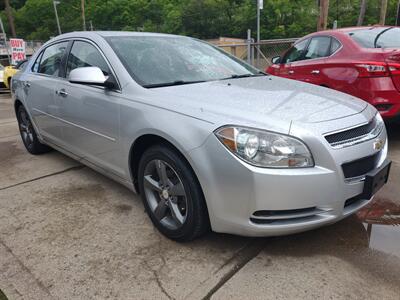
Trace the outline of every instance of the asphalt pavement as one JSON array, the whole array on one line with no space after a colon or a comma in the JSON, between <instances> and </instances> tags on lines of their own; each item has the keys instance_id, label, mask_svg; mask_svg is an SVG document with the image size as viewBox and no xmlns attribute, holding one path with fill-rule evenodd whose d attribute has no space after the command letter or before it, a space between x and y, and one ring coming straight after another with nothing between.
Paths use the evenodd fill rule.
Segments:
<instances>
[{"instance_id":1,"label":"asphalt pavement","mask_svg":"<svg viewBox=\"0 0 400 300\"><path fill-rule=\"evenodd\" d=\"M67 157L55 151L41 156L33 156L27 153L22 144L9 95L3 93L0 97L0 290L10 299L247 299L400 299L400 124L389 124L390 157L393 161L390 181L362 211L336 224L305 233L283 237L265 238L248 238L222 234L211 233L193 242L181 244L166 239L154 228L144 211L140 198L122 186Z\"/></svg>"}]
</instances>

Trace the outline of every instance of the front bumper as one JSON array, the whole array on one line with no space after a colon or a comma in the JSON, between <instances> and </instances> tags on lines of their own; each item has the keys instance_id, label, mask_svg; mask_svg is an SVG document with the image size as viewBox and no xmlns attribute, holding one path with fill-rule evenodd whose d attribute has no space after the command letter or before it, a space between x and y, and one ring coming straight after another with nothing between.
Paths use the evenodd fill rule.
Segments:
<instances>
[{"instance_id":1,"label":"front bumper","mask_svg":"<svg viewBox=\"0 0 400 300\"><path fill-rule=\"evenodd\" d=\"M251 166L242 161L228 151L218 140L215 136L211 135L203 146L189 152L191 163L198 177L206 199L212 228L214 231L249 236L270 236L290 234L304 231L334 223L355 212L367 204L371 199L360 199L364 186L364 180L345 181L341 165L347 161L370 155L373 151L374 140L338 150L329 149L326 145L322 146L325 150L314 151L311 147L317 165L313 168L293 169L270 169ZM387 140L384 148L379 152L379 164L383 163L387 155ZM384 129L379 138L386 140L386 133ZM312 147L317 146L311 142Z\"/></svg>"}]
</instances>

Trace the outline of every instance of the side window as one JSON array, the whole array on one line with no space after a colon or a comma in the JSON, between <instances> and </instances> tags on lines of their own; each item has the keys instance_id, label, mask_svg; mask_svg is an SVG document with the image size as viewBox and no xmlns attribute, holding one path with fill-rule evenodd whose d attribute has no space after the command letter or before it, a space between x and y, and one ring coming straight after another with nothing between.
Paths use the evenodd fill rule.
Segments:
<instances>
[{"instance_id":1,"label":"side window","mask_svg":"<svg viewBox=\"0 0 400 300\"><path fill-rule=\"evenodd\" d=\"M331 55L337 51L341 46L341 43L337 40L334 38L332 38L332 40L330 54Z\"/></svg>"},{"instance_id":2,"label":"side window","mask_svg":"<svg viewBox=\"0 0 400 300\"><path fill-rule=\"evenodd\" d=\"M302 59L305 49L306 48L309 41L308 39L295 44L289 51L288 51L282 61L283 64L292 62L297 61Z\"/></svg>"},{"instance_id":3,"label":"side window","mask_svg":"<svg viewBox=\"0 0 400 300\"><path fill-rule=\"evenodd\" d=\"M305 55L305 59L311 59L327 57L330 53L331 39L330 37L313 37L309 45Z\"/></svg>"},{"instance_id":4,"label":"side window","mask_svg":"<svg viewBox=\"0 0 400 300\"><path fill-rule=\"evenodd\" d=\"M27 65L28 61L25 61L20 64L19 65L17 68L20 70L24 70Z\"/></svg>"},{"instance_id":5,"label":"side window","mask_svg":"<svg viewBox=\"0 0 400 300\"><path fill-rule=\"evenodd\" d=\"M73 69L81 67L89 67L94 66L100 68L103 72L106 77L110 72L109 68L105 60L101 54L94 46L87 42L79 41L74 41L72 48L68 57L67 63L67 67L66 76L68 77L69 74Z\"/></svg>"},{"instance_id":6,"label":"side window","mask_svg":"<svg viewBox=\"0 0 400 300\"><path fill-rule=\"evenodd\" d=\"M37 73L45 74L53 76L59 76L59 72L61 68L62 60L67 48L68 42L63 42L52 45L46 48L41 56L40 62Z\"/></svg>"}]
</instances>

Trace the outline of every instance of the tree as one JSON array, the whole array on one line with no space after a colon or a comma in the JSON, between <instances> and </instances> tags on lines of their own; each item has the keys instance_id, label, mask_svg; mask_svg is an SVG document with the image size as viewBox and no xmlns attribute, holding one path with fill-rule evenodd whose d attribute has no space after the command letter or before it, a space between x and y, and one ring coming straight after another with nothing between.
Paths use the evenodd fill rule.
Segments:
<instances>
[{"instance_id":1,"label":"tree","mask_svg":"<svg viewBox=\"0 0 400 300\"><path fill-rule=\"evenodd\" d=\"M83 30L86 31L86 26L85 11L85 0L81 0L81 10L82 18L83 26Z\"/></svg>"},{"instance_id":2,"label":"tree","mask_svg":"<svg viewBox=\"0 0 400 300\"><path fill-rule=\"evenodd\" d=\"M381 0L380 17L380 19L379 24L381 25L385 25L386 17L387 10L388 0Z\"/></svg>"},{"instance_id":3,"label":"tree","mask_svg":"<svg viewBox=\"0 0 400 300\"><path fill-rule=\"evenodd\" d=\"M5 9L11 34L12 37L16 37L16 34L14 20L11 7L10 5L10 1L9 0L5 0Z\"/></svg>"},{"instance_id":4,"label":"tree","mask_svg":"<svg viewBox=\"0 0 400 300\"><path fill-rule=\"evenodd\" d=\"M367 5L367 0L361 0L360 7L360 11L358 20L357 25L358 26L362 26L364 21Z\"/></svg>"},{"instance_id":5,"label":"tree","mask_svg":"<svg viewBox=\"0 0 400 300\"><path fill-rule=\"evenodd\" d=\"M256 0L86 0L61 0L57 8L63 32L82 30L83 13L82 2L85 10L85 19L91 22L96 30L117 30L150 31L188 35L204 39L216 38L220 36L232 37L245 39L247 35L247 29L251 29L255 38L256 26ZM354 26L359 22L363 0L338 0L334 1L320 0L316 6L316 0L270 0L264 2L264 9L261 13L261 39L300 37L315 31L315 22L318 18L319 29L324 29L338 18L339 27ZM33 39L46 40L58 34L52 0L8 0L11 7L17 36L26 39ZM379 20L382 0L364 0L366 5L362 24L377 24ZM396 25L396 14L399 0L387 0L386 24ZM6 31L11 32L11 24L7 17L4 1L0 1L0 8Z\"/></svg>"},{"instance_id":6,"label":"tree","mask_svg":"<svg viewBox=\"0 0 400 300\"><path fill-rule=\"evenodd\" d=\"M319 31L328 29L327 28L328 19L329 7L329 0L319 0L319 11L320 11L318 19L317 30Z\"/></svg>"}]
</instances>

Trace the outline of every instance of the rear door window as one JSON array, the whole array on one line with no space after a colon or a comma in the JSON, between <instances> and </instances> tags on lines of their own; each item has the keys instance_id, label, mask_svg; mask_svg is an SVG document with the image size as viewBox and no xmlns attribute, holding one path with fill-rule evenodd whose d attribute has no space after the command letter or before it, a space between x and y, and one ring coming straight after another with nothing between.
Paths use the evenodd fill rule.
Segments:
<instances>
[{"instance_id":1,"label":"rear door window","mask_svg":"<svg viewBox=\"0 0 400 300\"><path fill-rule=\"evenodd\" d=\"M38 58L40 61L36 61L33 67L33 71L39 73L57 77L59 77L63 58L67 49L68 42L62 42L50 46L46 48Z\"/></svg>"},{"instance_id":2,"label":"rear door window","mask_svg":"<svg viewBox=\"0 0 400 300\"><path fill-rule=\"evenodd\" d=\"M305 59L313 59L326 57L330 55L331 37L321 36L320 37L316 37L312 38L305 55Z\"/></svg>"},{"instance_id":3,"label":"rear door window","mask_svg":"<svg viewBox=\"0 0 400 300\"><path fill-rule=\"evenodd\" d=\"M341 45L341 43L337 40L334 38L331 39L332 43L331 41L331 46L330 55L334 54L336 52L340 49Z\"/></svg>"}]
</instances>

